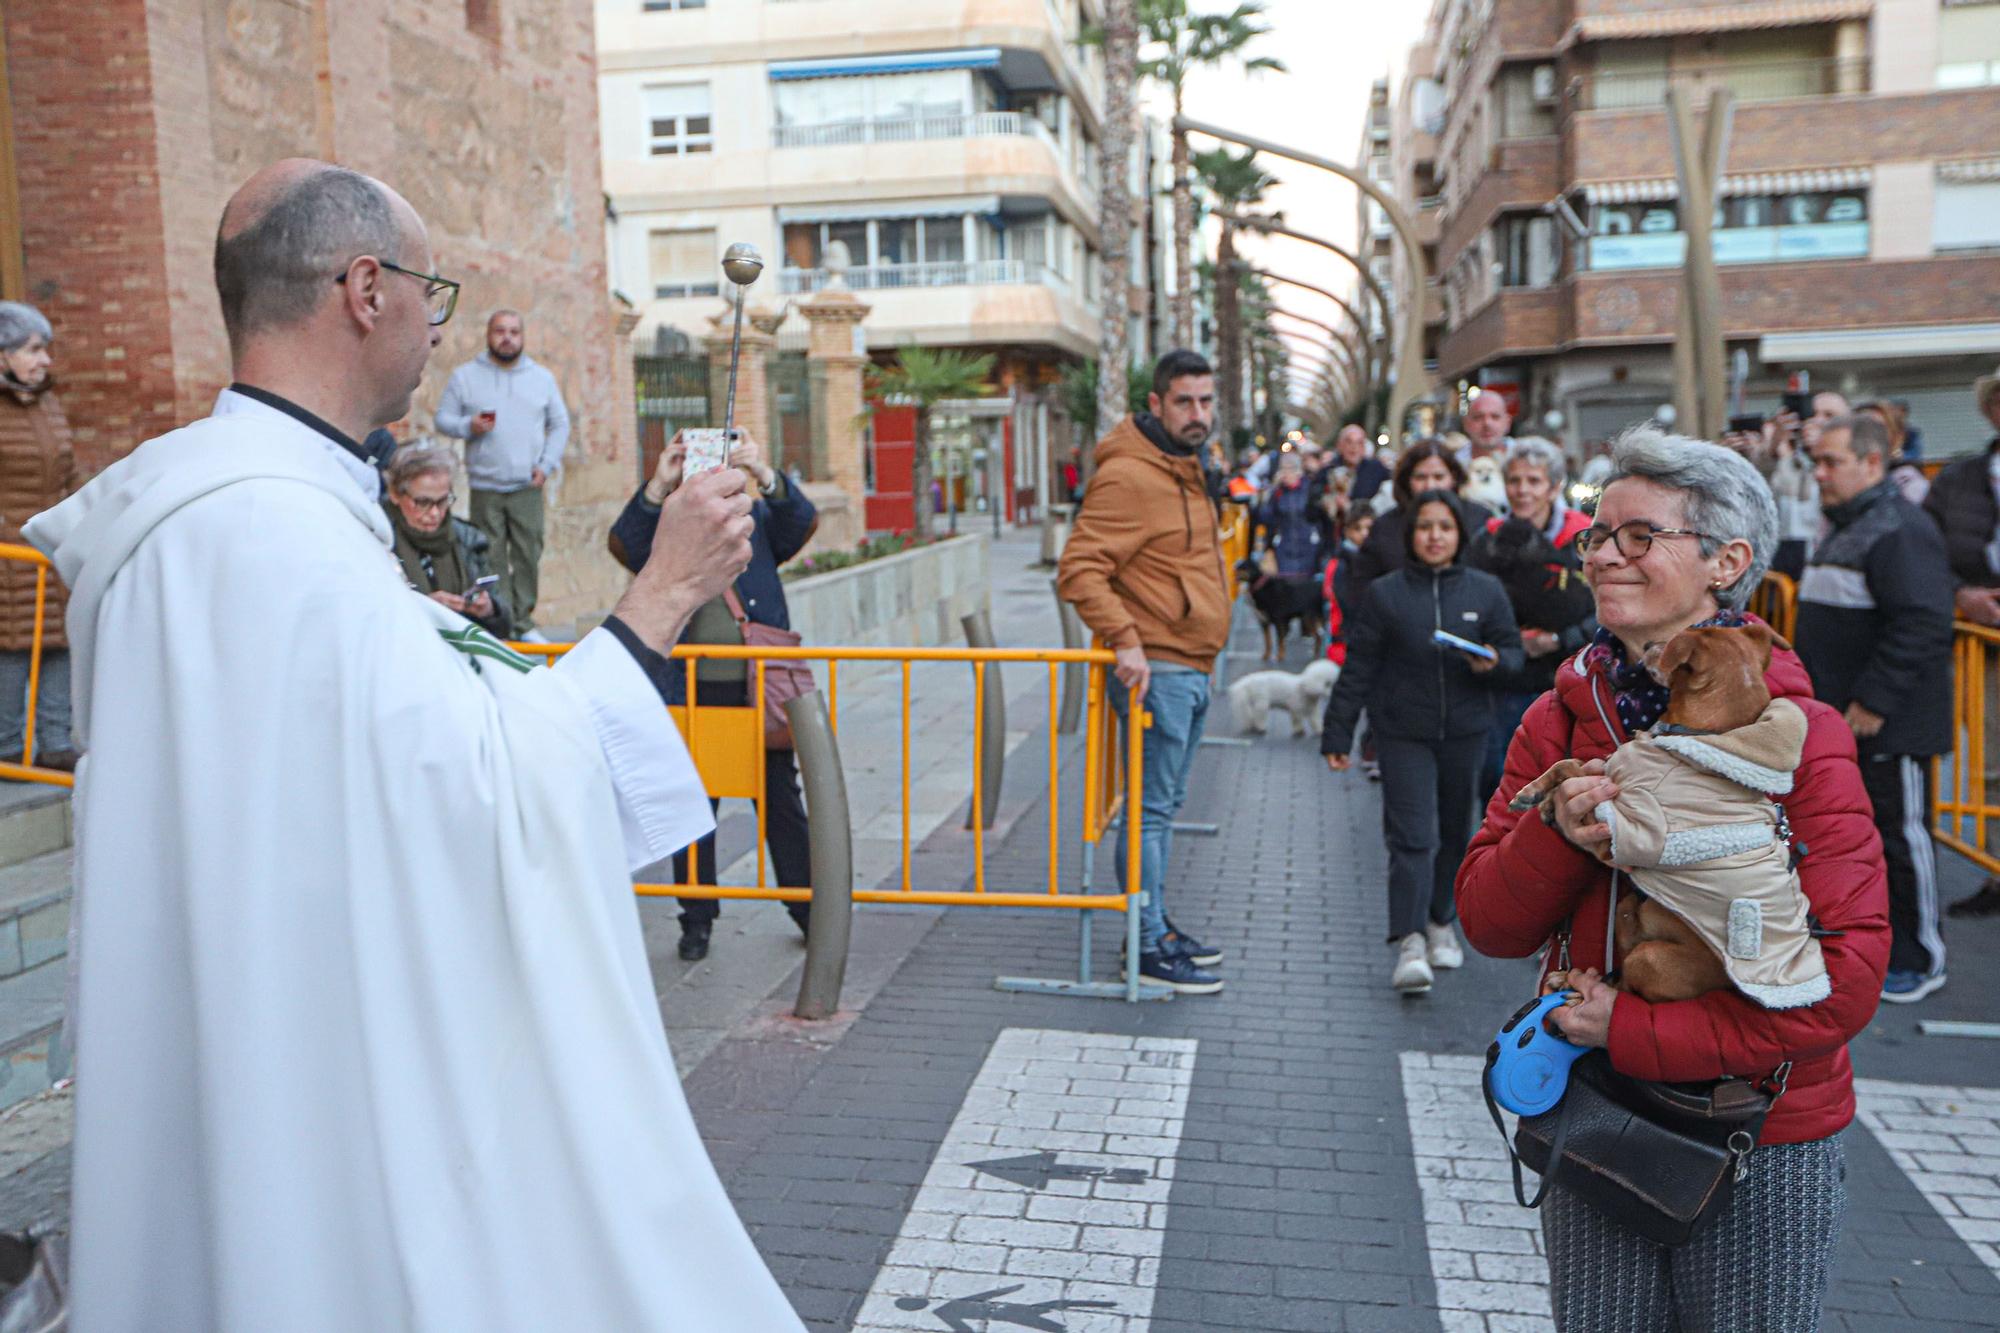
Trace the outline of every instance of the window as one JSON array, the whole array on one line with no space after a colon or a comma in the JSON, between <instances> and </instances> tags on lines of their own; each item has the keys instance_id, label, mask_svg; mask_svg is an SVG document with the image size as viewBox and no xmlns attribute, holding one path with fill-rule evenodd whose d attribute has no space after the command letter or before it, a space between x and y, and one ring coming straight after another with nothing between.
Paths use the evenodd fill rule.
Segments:
<instances>
[{"instance_id":1,"label":"window","mask_svg":"<svg viewBox=\"0 0 2000 1333\"><path fill-rule=\"evenodd\" d=\"M1500 285L1505 287L1547 288L1555 279L1560 262L1560 250L1553 218L1537 214L1502 217L1497 226L1496 247L1499 251Z\"/></svg>"},{"instance_id":2,"label":"window","mask_svg":"<svg viewBox=\"0 0 2000 1333\"><path fill-rule=\"evenodd\" d=\"M776 123L779 127L808 126L877 121L908 121L927 117L960 115L971 109L974 100L972 71L962 69L873 75L781 80L773 84Z\"/></svg>"},{"instance_id":3,"label":"window","mask_svg":"<svg viewBox=\"0 0 2000 1333\"><path fill-rule=\"evenodd\" d=\"M1939 14L1938 42L1939 60L1936 72L1936 85L1941 88L1960 88L2000 84L2000 4L1948 4Z\"/></svg>"},{"instance_id":4,"label":"window","mask_svg":"<svg viewBox=\"0 0 2000 1333\"><path fill-rule=\"evenodd\" d=\"M917 255L917 234L919 223L916 219L886 219L876 223L877 241L876 263L886 265L891 265L915 262Z\"/></svg>"},{"instance_id":5,"label":"window","mask_svg":"<svg viewBox=\"0 0 2000 1333\"><path fill-rule=\"evenodd\" d=\"M656 299L666 299L720 295L720 263L716 229L653 231L649 237L649 273Z\"/></svg>"},{"instance_id":6,"label":"window","mask_svg":"<svg viewBox=\"0 0 2000 1333\"><path fill-rule=\"evenodd\" d=\"M1554 71L1552 66L1511 65L1504 68L1496 82L1500 105L1500 138L1507 139L1552 135L1556 131Z\"/></svg>"},{"instance_id":7,"label":"window","mask_svg":"<svg viewBox=\"0 0 2000 1333\"><path fill-rule=\"evenodd\" d=\"M1939 180L1935 188L1933 244L1938 251L2000 247L2000 180L1959 181Z\"/></svg>"},{"instance_id":8,"label":"window","mask_svg":"<svg viewBox=\"0 0 2000 1333\"><path fill-rule=\"evenodd\" d=\"M709 87L706 83L650 87L645 92L649 129L650 154L655 155L675 155L712 152L713 142Z\"/></svg>"},{"instance_id":9,"label":"window","mask_svg":"<svg viewBox=\"0 0 2000 1333\"><path fill-rule=\"evenodd\" d=\"M1717 205L1713 243L1716 261L1723 264L1865 257L1870 247L1866 194L1822 191L1777 195L1727 196ZM1680 230L1677 201L1665 201L1595 206L1591 211L1590 269L1669 267L1680 265L1685 252L1685 234Z\"/></svg>"},{"instance_id":10,"label":"window","mask_svg":"<svg viewBox=\"0 0 2000 1333\"><path fill-rule=\"evenodd\" d=\"M964 247L964 227L961 217L927 219L923 231L923 260L927 263L959 263L967 258Z\"/></svg>"},{"instance_id":11,"label":"window","mask_svg":"<svg viewBox=\"0 0 2000 1333\"><path fill-rule=\"evenodd\" d=\"M646 13L706 9L707 0L643 0L642 9Z\"/></svg>"}]
</instances>

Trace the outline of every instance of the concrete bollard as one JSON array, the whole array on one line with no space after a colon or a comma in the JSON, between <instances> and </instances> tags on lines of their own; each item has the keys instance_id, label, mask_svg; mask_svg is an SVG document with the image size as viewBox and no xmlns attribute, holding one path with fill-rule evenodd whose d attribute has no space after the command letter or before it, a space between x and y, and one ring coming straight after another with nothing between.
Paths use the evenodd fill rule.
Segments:
<instances>
[{"instance_id":1,"label":"concrete bollard","mask_svg":"<svg viewBox=\"0 0 2000 1333\"><path fill-rule=\"evenodd\" d=\"M1004 690L998 663L985 663L981 739L981 807L969 815L965 828L972 829L974 819L980 820L983 828L994 827L1004 771L1006 726ZM968 646L974 648L997 648L988 611L981 611L963 617L961 622Z\"/></svg>"},{"instance_id":2,"label":"concrete bollard","mask_svg":"<svg viewBox=\"0 0 2000 1333\"><path fill-rule=\"evenodd\" d=\"M1061 673L1061 695L1057 730L1059 735L1074 735L1080 726L1086 688L1088 667L1082 662L1064 663ZM1051 579L1051 586L1058 604L1062 643L1065 649L1080 650L1089 647L1087 630L1073 606L1061 598L1057 580Z\"/></svg>"},{"instance_id":3,"label":"concrete bollard","mask_svg":"<svg viewBox=\"0 0 2000 1333\"><path fill-rule=\"evenodd\" d=\"M794 1016L811 1022L830 1018L838 1012L850 946L853 878L852 827L844 774L824 696L815 690L788 701L785 705L808 809L811 846L812 896L805 965Z\"/></svg>"}]
</instances>

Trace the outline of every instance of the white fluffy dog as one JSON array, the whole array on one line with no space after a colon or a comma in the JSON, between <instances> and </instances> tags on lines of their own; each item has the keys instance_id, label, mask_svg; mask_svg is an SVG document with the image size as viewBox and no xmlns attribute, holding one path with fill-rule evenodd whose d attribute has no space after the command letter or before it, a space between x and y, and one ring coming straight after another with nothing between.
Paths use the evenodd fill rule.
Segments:
<instances>
[{"instance_id":1,"label":"white fluffy dog","mask_svg":"<svg viewBox=\"0 0 2000 1333\"><path fill-rule=\"evenodd\" d=\"M1240 678L1228 687L1227 694L1233 719L1238 733L1266 734L1268 714L1275 708L1291 714L1294 737L1306 736L1321 726L1324 707L1341 672L1338 665L1321 657L1296 674L1274 670L1256 672Z\"/></svg>"},{"instance_id":2,"label":"white fluffy dog","mask_svg":"<svg viewBox=\"0 0 2000 1333\"><path fill-rule=\"evenodd\" d=\"M1483 456L1472 460L1468 468L1468 478L1460 492L1463 497L1481 504L1497 513L1503 513L1508 505L1504 479L1499 460L1491 456Z\"/></svg>"}]
</instances>

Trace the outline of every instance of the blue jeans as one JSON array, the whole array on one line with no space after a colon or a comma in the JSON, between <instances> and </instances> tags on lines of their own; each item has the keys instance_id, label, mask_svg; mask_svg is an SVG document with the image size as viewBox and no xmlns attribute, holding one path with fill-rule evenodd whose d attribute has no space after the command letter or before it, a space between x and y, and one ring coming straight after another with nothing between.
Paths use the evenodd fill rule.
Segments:
<instances>
[{"instance_id":1,"label":"blue jeans","mask_svg":"<svg viewBox=\"0 0 2000 1333\"><path fill-rule=\"evenodd\" d=\"M36 713L35 751L38 756L72 748L69 655L65 649L45 649L42 656ZM31 654L26 651L0 651L0 758L10 762L23 762L27 695Z\"/></svg>"},{"instance_id":2,"label":"blue jeans","mask_svg":"<svg viewBox=\"0 0 2000 1333\"><path fill-rule=\"evenodd\" d=\"M1494 719L1488 734L1476 795L1481 815L1503 779L1506 754L1527 710L1540 698L1541 692L1522 692L1496 691L1493 695Z\"/></svg>"},{"instance_id":3,"label":"blue jeans","mask_svg":"<svg viewBox=\"0 0 2000 1333\"><path fill-rule=\"evenodd\" d=\"M1209 703L1209 676L1177 664L1154 662L1144 707L1152 714L1152 725L1144 737L1140 886L1141 890L1140 935L1142 952L1156 952L1167 930L1163 895L1173 838L1172 825L1186 798L1188 775L1202 734ZM1117 839L1116 862L1120 882L1129 886L1126 836ZM1109 689L1112 706L1122 718L1127 714L1127 691L1114 680Z\"/></svg>"}]
</instances>

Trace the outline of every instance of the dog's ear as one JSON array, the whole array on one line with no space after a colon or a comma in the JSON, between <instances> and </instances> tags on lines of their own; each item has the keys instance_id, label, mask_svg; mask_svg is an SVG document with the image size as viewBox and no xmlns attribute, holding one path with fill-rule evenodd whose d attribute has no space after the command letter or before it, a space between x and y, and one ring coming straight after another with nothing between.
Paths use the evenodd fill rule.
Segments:
<instances>
[{"instance_id":1,"label":"dog's ear","mask_svg":"<svg viewBox=\"0 0 2000 1333\"><path fill-rule=\"evenodd\" d=\"M1675 671L1689 664L1700 647L1702 630L1692 629L1679 632L1661 648L1657 660L1648 666L1656 681L1670 685Z\"/></svg>"},{"instance_id":2,"label":"dog's ear","mask_svg":"<svg viewBox=\"0 0 2000 1333\"><path fill-rule=\"evenodd\" d=\"M1790 650L1792 645L1772 627L1761 621L1748 621L1741 627L1740 632L1748 635L1760 643L1761 663L1767 669L1773 650Z\"/></svg>"}]
</instances>

